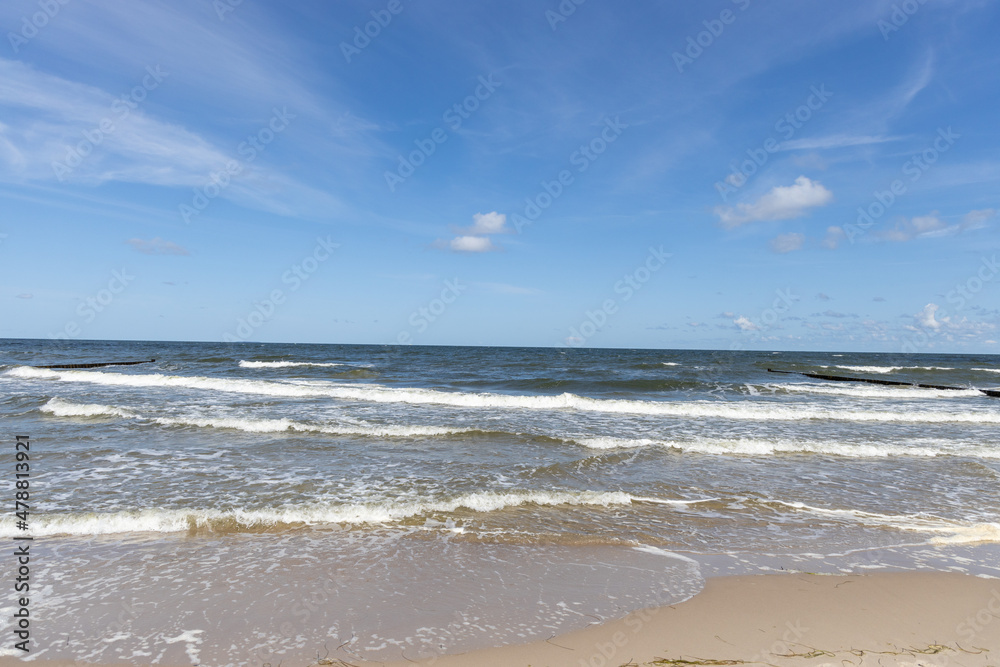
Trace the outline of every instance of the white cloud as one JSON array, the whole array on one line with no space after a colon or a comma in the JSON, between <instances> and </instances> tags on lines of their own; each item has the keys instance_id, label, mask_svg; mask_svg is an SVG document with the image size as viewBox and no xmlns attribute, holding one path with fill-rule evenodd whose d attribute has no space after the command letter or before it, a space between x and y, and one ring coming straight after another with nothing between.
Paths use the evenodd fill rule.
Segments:
<instances>
[{"instance_id":1,"label":"white cloud","mask_svg":"<svg viewBox=\"0 0 1000 667\"><path fill-rule=\"evenodd\" d=\"M770 241L770 247L775 253L783 254L801 249L805 241L805 235L800 233L791 233L787 234L781 234Z\"/></svg>"},{"instance_id":2,"label":"white cloud","mask_svg":"<svg viewBox=\"0 0 1000 667\"><path fill-rule=\"evenodd\" d=\"M446 248L456 252L480 253L501 250L499 246L493 244L488 235L507 233L511 231L506 225L506 215L494 211L487 213L477 213L473 215L474 224L467 228L452 228L459 235L449 241L439 240L432 244L437 247Z\"/></svg>"},{"instance_id":3,"label":"white cloud","mask_svg":"<svg viewBox=\"0 0 1000 667\"><path fill-rule=\"evenodd\" d=\"M32 294L34 293L23 293L17 295L17 298L22 299L32 299L34 295Z\"/></svg>"},{"instance_id":4,"label":"white cloud","mask_svg":"<svg viewBox=\"0 0 1000 667\"><path fill-rule=\"evenodd\" d=\"M715 212L718 216L723 227L730 229L749 222L767 220L781 220L801 217L810 208L826 205L833 200L833 194L818 182L801 175L796 179L794 184L789 186L777 186L752 204L740 203L735 207L716 207Z\"/></svg>"},{"instance_id":5,"label":"white cloud","mask_svg":"<svg viewBox=\"0 0 1000 667\"><path fill-rule=\"evenodd\" d=\"M937 329L941 327L942 322L947 323L950 319L945 317L942 321L938 321L935 316L936 312L939 308L938 304L930 303L925 306L923 310L915 316L919 325L925 328Z\"/></svg>"},{"instance_id":6,"label":"white cloud","mask_svg":"<svg viewBox=\"0 0 1000 667\"><path fill-rule=\"evenodd\" d=\"M876 237L883 240L902 242L920 238L933 238L957 235L965 231L986 227L986 221L993 217L996 213L994 209L972 210L961 218L960 222L951 224L941 218L938 211L934 211L927 215L898 220L893 228L879 233Z\"/></svg>"},{"instance_id":7,"label":"white cloud","mask_svg":"<svg viewBox=\"0 0 1000 667\"><path fill-rule=\"evenodd\" d=\"M508 233L512 230L506 227L506 215L495 212L487 213L477 213L473 215L474 225L462 231L466 234L473 235L483 235Z\"/></svg>"},{"instance_id":8,"label":"white cloud","mask_svg":"<svg viewBox=\"0 0 1000 667\"><path fill-rule=\"evenodd\" d=\"M826 149L847 147L876 144L900 140L904 137L883 136L837 134L824 137L800 139L782 142L780 146L781 150L799 150Z\"/></svg>"},{"instance_id":9,"label":"white cloud","mask_svg":"<svg viewBox=\"0 0 1000 667\"><path fill-rule=\"evenodd\" d=\"M4 125L0 126L0 182L63 182L73 184L99 185L109 181L186 188L184 198L191 200L188 188L208 185L211 173L219 171L236 156L236 146L220 147L182 126L151 117L142 105L125 115L113 95L100 89L41 72L22 62L0 58L0 109L6 116ZM242 170L218 195L243 206L290 216L326 217L343 206L327 192L313 189L265 166L262 161L242 161ZM86 153L78 163L70 150ZM173 74L166 72L162 86L167 86ZM153 97L159 92L153 88L148 97Z\"/></svg>"},{"instance_id":10,"label":"white cloud","mask_svg":"<svg viewBox=\"0 0 1000 667\"><path fill-rule=\"evenodd\" d=\"M187 249L177 244L163 239L158 236L150 240L145 240L137 238L130 239L125 242L138 252L149 255L188 255L189 253Z\"/></svg>"},{"instance_id":11,"label":"white cloud","mask_svg":"<svg viewBox=\"0 0 1000 667\"><path fill-rule=\"evenodd\" d=\"M755 331L759 330L759 326L754 323L744 316L740 316L740 317L733 320L734 324L742 330L745 331Z\"/></svg>"},{"instance_id":12,"label":"white cloud","mask_svg":"<svg viewBox=\"0 0 1000 667\"><path fill-rule=\"evenodd\" d=\"M827 234L825 238L822 242L823 246L830 249L837 249L842 241L846 238L846 233L840 226L831 226L827 228Z\"/></svg>"},{"instance_id":13,"label":"white cloud","mask_svg":"<svg viewBox=\"0 0 1000 667\"><path fill-rule=\"evenodd\" d=\"M495 251L501 249L497 246L495 246L489 238L484 236L460 236L451 240L447 247L456 252L479 253Z\"/></svg>"},{"instance_id":14,"label":"white cloud","mask_svg":"<svg viewBox=\"0 0 1000 667\"><path fill-rule=\"evenodd\" d=\"M983 226L986 221L992 218L996 215L996 210L992 208L986 209L974 210L963 216L963 222L967 227L969 229L975 229Z\"/></svg>"}]
</instances>

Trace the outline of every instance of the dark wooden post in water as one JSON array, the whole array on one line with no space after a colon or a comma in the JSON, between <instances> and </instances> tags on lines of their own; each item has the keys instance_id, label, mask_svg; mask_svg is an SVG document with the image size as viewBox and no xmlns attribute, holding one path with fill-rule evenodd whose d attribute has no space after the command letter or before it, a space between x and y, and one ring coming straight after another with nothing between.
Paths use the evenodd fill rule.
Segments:
<instances>
[{"instance_id":1,"label":"dark wooden post in water","mask_svg":"<svg viewBox=\"0 0 1000 667\"><path fill-rule=\"evenodd\" d=\"M77 369L96 368L110 366L138 365L139 364L154 363L156 359L149 360L112 362L96 363L80 364L68 364L48 365L34 366L35 368L52 369Z\"/></svg>"}]
</instances>

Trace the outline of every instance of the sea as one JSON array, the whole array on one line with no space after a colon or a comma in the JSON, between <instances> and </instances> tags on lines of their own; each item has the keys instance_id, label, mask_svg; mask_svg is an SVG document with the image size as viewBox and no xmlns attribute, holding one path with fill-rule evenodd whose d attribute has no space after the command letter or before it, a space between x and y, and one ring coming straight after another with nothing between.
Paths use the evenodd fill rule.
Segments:
<instances>
[{"instance_id":1,"label":"sea","mask_svg":"<svg viewBox=\"0 0 1000 667\"><path fill-rule=\"evenodd\" d=\"M30 542L31 658L167 664L304 665L333 655L372 660L411 659L547 638L645 608L678 603L699 593L708 577L782 572L859 573L880 570L937 570L1000 578L1000 400L978 390L1000 386L1000 356L972 355L88 341L0 340L0 400L7 495L0 534L10 545ZM15 436L30 441L30 507L26 529L14 514ZM13 593L0 600L2 655L18 655L12 640ZM959 387L943 389L870 384L806 377L799 372ZM156 359L142 365L48 370L39 366Z\"/></svg>"}]
</instances>

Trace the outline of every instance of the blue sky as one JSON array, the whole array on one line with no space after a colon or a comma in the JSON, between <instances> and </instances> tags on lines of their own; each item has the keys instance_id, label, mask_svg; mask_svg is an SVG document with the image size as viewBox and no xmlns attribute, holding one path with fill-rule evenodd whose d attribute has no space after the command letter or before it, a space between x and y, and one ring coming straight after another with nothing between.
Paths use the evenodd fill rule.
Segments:
<instances>
[{"instance_id":1,"label":"blue sky","mask_svg":"<svg viewBox=\"0 0 1000 667\"><path fill-rule=\"evenodd\" d=\"M453 3L405 0L357 2L9 0L0 9L0 266L0 337L303 342L973 352L999 352L1000 157L999 3L981 0L628 2L553 0Z\"/></svg>"}]
</instances>

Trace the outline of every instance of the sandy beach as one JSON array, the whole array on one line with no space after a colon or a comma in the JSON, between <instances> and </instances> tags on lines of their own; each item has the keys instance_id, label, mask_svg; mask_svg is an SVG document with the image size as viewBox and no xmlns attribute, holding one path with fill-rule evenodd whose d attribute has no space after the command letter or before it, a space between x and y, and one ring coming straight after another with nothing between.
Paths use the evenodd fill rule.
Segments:
<instances>
[{"instance_id":1,"label":"sandy beach","mask_svg":"<svg viewBox=\"0 0 1000 667\"><path fill-rule=\"evenodd\" d=\"M674 606L640 611L618 620L527 645L503 647L418 661L423 665L443 667L618 667L624 665L720 665L743 664L797 665L924 665L983 666L1000 664L1000 581L951 573L909 572L853 576L787 575L738 576L710 578L704 591L690 600ZM390 663L360 663L348 660L350 664L398 667L414 664L408 660Z\"/></svg>"},{"instance_id":2,"label":"sandy beach","mask_svg":"<svg viewBox=\"0 0 1000 667\"><path fill-rule=\"evenodd\" d=\"M896 572L843 576L801 574L710 577L703 592L688 601L672 606L639 611L620 619L533 643L414 659L408 656L393 662L365 662L341 651L319 651L315 660L291 656L282 665L330 665L364 667L401 667L415 664L440 667L609 667L659 665L738 665L742 664L789 665L906 665L987 667L1000 664L1000 580L951 573L929 572ZM82 662L32 660L33 664L50 667L87 664ZM21 664L21 658L0 658L0 665Z\"/></svg>"}]
</instances>

